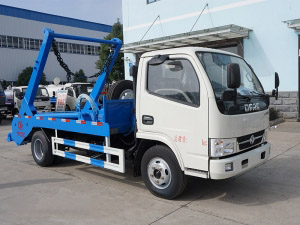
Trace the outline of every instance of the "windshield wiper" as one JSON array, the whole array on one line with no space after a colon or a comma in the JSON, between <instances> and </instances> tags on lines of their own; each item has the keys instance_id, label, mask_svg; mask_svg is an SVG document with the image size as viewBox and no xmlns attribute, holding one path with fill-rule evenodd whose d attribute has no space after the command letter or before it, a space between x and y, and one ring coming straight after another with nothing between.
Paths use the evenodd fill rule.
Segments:
<instances>
[{"instance_id":1,"label":"windshield wiper","mask_svg":"<svg viewBox=\"0 0 300 225\"><path fill-rule=\"evenodd\" d=\"M238 98L247 99L245 100L251 101L251 98L249 96L241 95L240 93L236 94L238 95Z\"/></svg>"},{"instance_id":2,"label":"windshield wiper","mask_svg":"<svg viewBox=\"0 0 300 225\"><path fill-rule=\"evenodd\" d=\"M253 91L249 92L251 93L253 97L263 97L265 98L269 95L266 94Z\"/></svg>"}]
</instances>

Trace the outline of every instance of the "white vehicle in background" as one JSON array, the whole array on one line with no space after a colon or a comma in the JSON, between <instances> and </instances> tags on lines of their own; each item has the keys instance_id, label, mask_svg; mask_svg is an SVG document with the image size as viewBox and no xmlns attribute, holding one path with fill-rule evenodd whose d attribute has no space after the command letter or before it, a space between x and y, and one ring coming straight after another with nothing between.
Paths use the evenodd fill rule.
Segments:
<instances>
[{"instance_id":1,"label":"white vehicle in background","mask_svg":"<svg viewBox=\"0 0 300 225\"><path fill-rule=\"evenodd\" d=\"M74 111L76 107L76 102L79 95L84 94L88 94L91 92L93 88L93 84L89 83L82 83L76 82L78 83L69 83L65 84L63 90L66 90L67 92L66 102L66 106L65 110L68 111ZM82 101L83 104L86 101Z\"/></svg>"},{"instance_id":2,"label":"white vehicle in background","mask_svg":"<svg viewBox=\"0 0 300 225\"><path fill-rule=\"evenodd\" d=\"M6 99L5 100L6 109L7 109L5 112L6 116L10 114L12 114L12 110L14 107L13 95L13 91L11 86L8 86L5 90L4 92L5 94Z\"/></svg>"},{"instance_id":3,"label":"white vehicle in background","mask_svg":"<svg viewBox=\"0 0 300 225\"><path fill-rule=\"evenodd\" d=\"M44 86L40 85L39 86L36 97L34 102L34 106L38 112L47 112L51 111L51 107L50 98L49 94L47 90ZM12 87L13 93L13 104L12 115L14 115L18 113L22 104L22 101L26 92L27 88L27 86L21 86L17 87Z\"/></svg>"}]
</instances>

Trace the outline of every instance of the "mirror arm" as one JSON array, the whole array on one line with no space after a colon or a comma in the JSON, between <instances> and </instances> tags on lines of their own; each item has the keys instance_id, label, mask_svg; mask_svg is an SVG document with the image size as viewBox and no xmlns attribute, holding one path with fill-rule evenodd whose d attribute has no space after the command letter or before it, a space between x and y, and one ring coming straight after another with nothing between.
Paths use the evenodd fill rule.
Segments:
<instances>
[{"instance_id":1,"label":"mirror arm","mask_svg":"<svg viewBox=\"0 0 300 225\"><path fill-rule=\"evenodd\" d=\"M275 97L276 100L278 100L278 88L274 89L272 91L271 97Z\"/></svg>"}]
</instances>

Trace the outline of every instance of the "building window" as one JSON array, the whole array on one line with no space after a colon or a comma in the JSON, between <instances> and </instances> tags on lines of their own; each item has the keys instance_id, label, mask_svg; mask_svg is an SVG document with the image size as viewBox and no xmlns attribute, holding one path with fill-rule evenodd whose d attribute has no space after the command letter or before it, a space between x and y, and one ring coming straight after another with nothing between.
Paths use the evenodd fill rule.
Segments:
<instances>
[{"instance_id":1,"label":"building window","mask_svg":"<svg viewBox=\"0 0 300 225\"><path fill-rule=\"evenodd\" d=\"M43 40L19 37L8 36L4 35L0 35L0 48L13 48L31 50L39 50L42 44ZM68 53L86 55L91 55L98 56L100 47L98 46L87 45L71 43L61 42L56 42L57 45L60 52L64 53ZM54 51L53 50L52 46L50 51Z\"/></svg>"},{"instance_id":2,"label":"building window","mask_svg":"<svg viewBox=\"0 0 300 225\"><path fill-rule=\"evenodd\" d=\"M18 38L17 37L13 37L12 40L12 44L13 48L19 48L18 45Z\"/></svg>"},{"instance_id":3,"label":"building window","mask_svg":"<svg viewBox=\"0 0 300 225\"><path fill-rule=\"evenodd\" d=\"M158 1L160 0L146 0L147 2L147 4L153 3Z\"/></svg>"},{"instance_id":4,"label":"building window","mask_svg":"<svg viewBox=\"0 0 300 225\"><path fill-rule=\"evenodd\" d=\"M7 40L7 47L10 48L13 46L12 41L12 37L9 37L8 35Z\"/></svg>"},{"instance_id":5,"label":"building window","mask_svg":"<svg viewBox=\"0 0 300 225\"><path fill-rule=\"evenodd\" d=\"M0 36L0 38L1 44L0 42L1 45L0 46L6 48L7 47L7 43L6 36Z\"/></svg>"},{"instance_id":6,"label":"building window","mask_svg":"<svg viewBox=\"0 0 300 225\"><path fill-rule=\"evenodd\" d=\"M23 42L23 38L18 38L18 48L24 49L22 48L24 48Z\"/></svg>"},{"instance_id":7,"label":"building window","mask_svg":"<svg viewBox=\"0 0 300 225\"><path fill-rule=\"evenodd\" d=\"M39 41L40 40L36 39L34 41L34 48L35 50L39 50L40 48Z\"/></svg>"},{"instance_id":8,"label":"building window","mask_svg":"<svg viewBox=\"0 0 300 225\"><path fill-rule=\"evenodd\" d=\"M90 55L91 55L91 46L88 45L87 48L87 54Z\"/></svg>"},{"instance_id":9,"label":"building window","mask_svg":"<svg viewBox=\"0 0 300 225\"><path fill-rule=\"evenodd\" d=\"M28 38L24 38L24 49L30 49L29 46L30 40Z\"/></svg>"},{"instance_id":10,"label":"building window","mask_svg":"<svg viewBox=\"0 0 300 225\"><path fill-rule=\"evenodd\" d=\"M84 46L82 45L80 45L80 54L84 54Z\"/></svg>"}]
</instances>

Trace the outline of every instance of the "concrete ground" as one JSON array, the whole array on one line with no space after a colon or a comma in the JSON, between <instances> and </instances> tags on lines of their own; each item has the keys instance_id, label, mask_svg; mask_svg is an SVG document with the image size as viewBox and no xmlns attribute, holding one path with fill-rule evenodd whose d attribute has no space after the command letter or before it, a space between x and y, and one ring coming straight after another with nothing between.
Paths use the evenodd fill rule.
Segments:
<instances>
[{"instance_id":1,"label":"concrete ground","mask_svg":"<svg viewBox=\"0 0 300 225\"><path fill-rule=\"evenodd\" d=\"M116 224L272 224L300 224L300 123L284 123L271 131L269 139L272 145L272 153L270 158L266 163L247 173L229 180L219 181L212 181L195 178L190 178L186 189L182 196L175 200L170 201L161 199L154 196L145 188L141 178L134 178L130 169L124 175L68 160L59 165L53 167L43 168L36 165L31 155L30 145L16 147L15 143L9 143L5 140L10 128L11 121L5 120L0 127L0 224Z\"/></svg>"}]
</instances>

